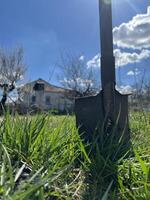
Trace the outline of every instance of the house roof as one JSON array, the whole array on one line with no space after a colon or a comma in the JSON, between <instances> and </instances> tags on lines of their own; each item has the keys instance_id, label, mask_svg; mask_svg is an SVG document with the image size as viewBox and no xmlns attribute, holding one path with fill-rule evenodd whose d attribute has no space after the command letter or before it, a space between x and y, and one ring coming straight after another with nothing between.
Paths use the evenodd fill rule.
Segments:
<instances>
[{"instance_id":1,"label":"house roof","mask_svg":"<svg viewBox=\"0 0 150 200\"><path fill-rule=\"evenodd\" d=\"M44 90L45 92L60 93L67 93L65 92L70 93L74 92L70 89L67 89L57 86L51 84L44 80L40 78L36 80L28 83L21 87L20 88L22 91L27 92L32 91L35 84L38 83L43 83L45 85Z\"/></svg>"}]
</instances>

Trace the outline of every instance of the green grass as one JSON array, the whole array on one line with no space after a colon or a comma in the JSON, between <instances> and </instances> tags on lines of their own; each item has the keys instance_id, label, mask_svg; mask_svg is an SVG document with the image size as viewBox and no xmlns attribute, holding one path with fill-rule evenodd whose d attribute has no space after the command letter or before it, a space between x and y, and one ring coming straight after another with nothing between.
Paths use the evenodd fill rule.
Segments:
<instances>
[{"instance_id":1,"label":"green grass","mask_svg":"<svg viewBox=\"0 0 150 200\"><path fill-rule=\"evenodd\" d=\"M114 200L118 199L123 200L150 200L150 136L149 132L150 128L150 113L136 113L131 113L130 122L132 137L133 150L134 154L129 157L122 157L115 162L112 158L112 154L116 155L117 148L114 148L112 143L107 143L107 145L99 146L96 142L95 147L95 152L89 156L90 146L85 145L82 141L75 126L75 120L74 116L56 116L48 115L26 116L19 116L11 117L8 113L1 119L0 126L0 199L22 200L67 199L84 199L95 200L100 199L105 200L107 199Z\"/></svg>"}]
</instances>

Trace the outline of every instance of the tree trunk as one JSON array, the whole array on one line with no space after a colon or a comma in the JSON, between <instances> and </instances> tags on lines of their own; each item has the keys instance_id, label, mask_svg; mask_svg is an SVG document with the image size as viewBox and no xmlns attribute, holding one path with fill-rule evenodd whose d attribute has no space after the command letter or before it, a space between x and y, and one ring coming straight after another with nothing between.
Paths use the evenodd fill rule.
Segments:
<instances>
[{"instance_id":1,"label":"tree trunk","mask_svg":"<svg viewBox=\"0 0 150 200\"><path fill-rule=\"evenodd\" d=\"M6 105L5 107L7 99L7 95L5 94L3 94L3 96L0 102L0 111L1 113L0 114L4 114L2 113L5 112Z\"/></svg>"},{"instance_id":2,"label":"tree trunk","mask_svg":"<svg viewBox=\"0 0 150 200\"><path fill-rule=\"evenodd\" d=\"M8 95L8 93L14 90L15 89L15 85L12 83L10 86L7 84L0 85L1 88L2 86L3 90L3 94L2 98L0 102L0 115L1 115L5 112L6 108L6 103Z\"/></svg>"}]
</instances>

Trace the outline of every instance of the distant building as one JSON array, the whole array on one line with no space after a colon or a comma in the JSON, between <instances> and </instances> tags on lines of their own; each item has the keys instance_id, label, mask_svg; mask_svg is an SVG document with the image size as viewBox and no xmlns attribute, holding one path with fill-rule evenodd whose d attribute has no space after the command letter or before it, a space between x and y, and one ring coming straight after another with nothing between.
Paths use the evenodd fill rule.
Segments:
<instances>
[{"instance_id":1,"label":"distant building","mask_svg":"<svg viewBox=\"0 0 150 200\"><path fill-rule=\"evenodd\" d=\"M43 79L39 79L32 82L26 84L20 88L19 89L18 91L19 95L19 99L22 104L29 108L34 107L38 108L41 110L48 110L55 109L59 111L72 111L74 106L73 91L68 89L66 89L56 86L52 85L44 80Z\"/></svg>"}]
</instances>

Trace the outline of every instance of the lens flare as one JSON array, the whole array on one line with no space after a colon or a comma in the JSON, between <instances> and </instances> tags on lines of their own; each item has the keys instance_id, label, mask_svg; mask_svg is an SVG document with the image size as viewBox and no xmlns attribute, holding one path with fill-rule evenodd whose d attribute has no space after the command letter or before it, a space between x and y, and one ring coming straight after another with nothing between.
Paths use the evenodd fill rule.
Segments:
<instances>
[{"instance_id":1,"label":"lens flare","mask_svg":"<svg viewBox=\"0 0 150 200\"><path fill-rule=\"evenodd\" d=\"M124 4L128 4L134 11L138 13L139 11L138 7L137 9L135 2L134 4L132 0L112 0L112 2L115 8L118 9L118 5L119 7ZM104 1L105 1L106 0L104 0Z\"/></svg>"}]
</instances>

